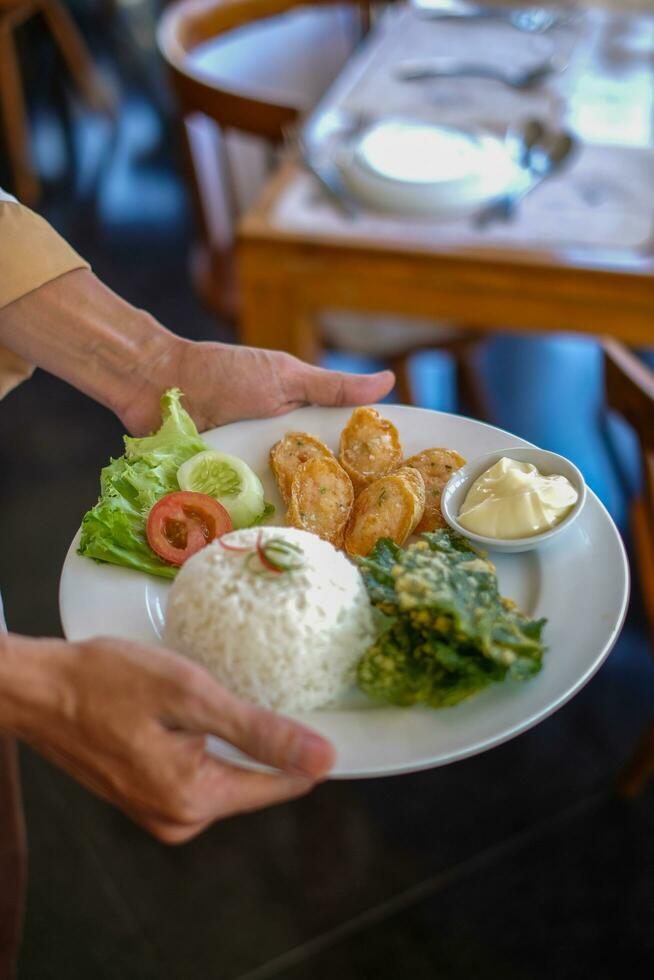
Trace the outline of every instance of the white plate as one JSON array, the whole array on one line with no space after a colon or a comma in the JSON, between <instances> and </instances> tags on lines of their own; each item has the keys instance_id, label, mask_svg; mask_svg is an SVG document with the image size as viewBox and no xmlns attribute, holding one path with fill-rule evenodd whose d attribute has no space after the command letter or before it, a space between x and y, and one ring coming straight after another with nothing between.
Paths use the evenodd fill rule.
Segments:
<instances>
[{"instance_id":1,"label":"white plate","mask_svg":"<svg viewBox=\"0 0 654 980\"><path fill-rule=\"evenodd\" d=\"M503 193L524 178L505 141L492 134L411 120L388 118L371 124L337 154L335 160L349 189L365 203L380 209L405 213L436 215L464 212L477 207Z\"/></svg>"},{"instance_id":2,"label":"white plate","mask_svg":"<svg viewBox=\"0 0 654 980\"><path fill-rule=\"evenodd\" d=\"M354 692L346 705L296 716L330 738L338 751L334 777L347 778L407 772L445 764L486 750L528 729L560 707L586 683L605 659L619 634L627 606L629 579L625 549L613 522L596 496L590 490L583 511L571 528L543 549L516 555L495 555L501 591L514 599L528 616L549 618L544 637L549 648L541 673L527 682L497 684L471 700L449 709L399 708L377 704ZM65 560L60 584L60 609L64 632L70 640L80 640L104 633L157 644L162 634L168 582L123 568L93 562L76 554L77 536ZM270 446L287 431L302 430L314 434L334 448L352 410L308 407L279 418L235 423L204 434L208 445L240 456L262 476L267 498L277 505L277 523L283 523L283 508L267 464ZM508 447L530 444L501 430L463 417L407 407L384 405L379 410L397 425L407 456L434 445L454 448L469 459ZM237 758L233 750L214 742L215 751Z\"/></svg>"}]
</instances>

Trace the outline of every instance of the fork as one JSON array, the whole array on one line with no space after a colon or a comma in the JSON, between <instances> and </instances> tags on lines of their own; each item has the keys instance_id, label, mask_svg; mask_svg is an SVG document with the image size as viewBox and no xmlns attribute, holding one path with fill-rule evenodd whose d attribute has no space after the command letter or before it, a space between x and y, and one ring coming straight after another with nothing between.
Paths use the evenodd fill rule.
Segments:
<instances>
[{"instance_id":1,"label":"fork","mask_svg":"<svg viewBox=\"0 0 654 980\"><path fill-rule=\"evenodd\" d=\"M475 62L467 62L445 56L421 61L404 61L394 67L394 74L399 80L409 82L441 78L470 77L494 80L516 90L527 90L537 87L549 77L564 70L567 64L553 57L530 68L511 74L489 65Z\"/></svg>"}]
</instances>

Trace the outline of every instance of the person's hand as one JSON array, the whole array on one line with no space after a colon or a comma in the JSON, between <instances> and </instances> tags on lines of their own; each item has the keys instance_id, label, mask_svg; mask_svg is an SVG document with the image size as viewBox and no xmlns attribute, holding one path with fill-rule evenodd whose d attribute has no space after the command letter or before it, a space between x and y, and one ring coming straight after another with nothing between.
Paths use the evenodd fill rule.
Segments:
<instances>
[{"instance_id":1,"label":"person's hand","mask_svg":"<svg viewBox=\"0 0 654 980\"><path fill-rule=\"evenodd\" d=\"M116 805L163 842L179 843L189 840L217 819L267 806L305 794L333 766L334 752L328 741L289 719L241 701L217 684L204 669L173 653L113 638L70 644L14 638L21 647L36 652L36 664L28 665L34 685L45 692L36 711L23 709L13 731L95 793ZM280 772L268 773L237 768L207 754L204 735L214 734Z\"/></svg>"},{"instance_id":2,"label":"person's hand","mask_svg":"<svg viewBox=\"0 0 654 980\"><path fill-rule=\"evenodd\" d=\"M89 269L77 269L48 282L0 310L0 341L30 364L35 364L69 382L115 412L132 435L146 435L161 425L159 398L167 388L178 386L186 396L186 404L200 431L238 420L279 415L307 403L329 406L369 404L388 394L394 382L392 371L363 375L329 371L309 365L285 353L209 342L192 342L171 333L147 313L131 306L102 284Z\"/></svg>"},{"instance_id":3,"label":"person's hand","mask_svg":"<svg viewBox=\"0 0 654 980\"><path fill-rule=\"evenodd\" d=\"M213 343L181 342L177 339L170 351L154 366L150 375L160 395L166 387L177 386L185 393L185 406L201 431L237 420L281 415L305 404L339 406L372 403L385 396L393 387L394 375L389 371L366 375L337 372L315 367L283 352ZM153 431L160 423L159 403L145 398L140 387L126 406L117 406L117 413L129 431L137 435Z\"/></svg>"}]
</instances>

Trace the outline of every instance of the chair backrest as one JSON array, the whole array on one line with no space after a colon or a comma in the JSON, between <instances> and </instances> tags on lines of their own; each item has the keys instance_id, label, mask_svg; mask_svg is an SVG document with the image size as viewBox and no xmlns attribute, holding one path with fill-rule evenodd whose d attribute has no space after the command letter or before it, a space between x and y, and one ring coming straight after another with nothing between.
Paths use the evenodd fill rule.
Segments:
<instances>
[{"instance_id":1,"label":"chair backrest","mask_svg":"<svg viewBox=\"0 0 654 980\"><path fill-rule=\"evenodd\" d=\"M625 346L614 340L606 340L604 344L605 386L607 404L627 421L635 431L641 451L642 469L642 492L634 503L632 511L632 530L642 592L654 649L654 372Z\"/></svg>"},{"instance_id":2,"label":"chair backrest","mask_svg":"<svg viewBox=\"0 0 654 980\"><path fill-rule=\"evenodd\" d=\"M644 456L654 460L654 371L643 361L617 340L608 339L603 342L605 369L605 387L607 403L628 421L635 431ZM654 480L654 469L649 470L646 466L643 475L643 492L649 495L652 508L654 513Z\"/></svg>"},{"instance_id":3,"label":"chair backrest","mask_svg":"<svg viewBox=\"0 0 654 980\"><path fill-rule=\"evenodd\" d=\"M201 241L193 256L192 275L199 294L216 313L233 318L238 306L233 269L234 228L238 215L255 198L273 160L275 148L302 113L313 106L340 69L369 23L369 0L316 0L308 4L298 0L180 0L164 10L157 33L159 48L167 64L178 104L188 173L200 222Z\"/></svg>"},{"instance_id":4,"label":"chair backrest","mask_svg":"<svg viewBox=\"0 0 654 980\"><path fill-rule=\"evenodd\" d=\"M158 32L158 44L170 71L173 84L182 110L185 114L200 112L208 116L220 125L265 138L274 143L281 141L287 126L296 120L301 107L286 101L266 98L264 91L255 96L236 90L233 85L221 83L207 76L191 57L195 49L207 42L227 33L300 8L350 5L359 9L363 30L369 25L370 0L315 0L309 5L303 0L182 0L167 8L160 21Z\"/></svg>"}]
</instances>

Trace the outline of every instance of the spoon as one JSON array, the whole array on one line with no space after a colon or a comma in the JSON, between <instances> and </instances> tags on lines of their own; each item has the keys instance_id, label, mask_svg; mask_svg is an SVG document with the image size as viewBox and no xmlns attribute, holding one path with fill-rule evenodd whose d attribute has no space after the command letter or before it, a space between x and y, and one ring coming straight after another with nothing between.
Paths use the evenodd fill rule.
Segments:
<instances>
[{"instance_id":1,"label":"spoon","mask_svg":"<svg viewBox=\"0 0 654 980\"><path fill-rule=\"evenodd\" d=\"M522 123L519 127L514 130L509 131L507 135L507 142L513 149L513 154L522 168L528 167L530 153L533 147L544 138L546 131L545 125L538 118L529 118Z\"/></svg>"},{"instance_id":2,"label":"spoon","mask_svg":"<svg viewBox=\"0 0 654 980\"><path fill-rule=\"evenodd\" d=\"M485 227L494 220L509 220L514 216L521 201L544 181L560 171L570 159L577 147L577 143L572 135L564 131L547 131L532 147L528 155L527 170L531 179L493 202L476 216L476 224L480 227Z\"/></svg>"},{"instance_id":3,"label":"spoon","mask_svg":"<svg viewBox=\"0 0 654 980\"><path fill-rule=\"evenodd\" d=\"M560 12L537 7L530 7L519 9L512 9L505 7L486 6L464 3L455 3L434 5L426 0L413 0L412 8L420 18L438 21L454 20L465 21L496 19L503 21L523 33L542 34L555 27L567 26L571 19L569 15Z\"/></svg>"},{"instance_id":4,"label":"spoon","mask_svg":"<svg viewBox=\"0 0 654 980\"><path fill-rule=\"evenodd\" d=\"M321 187L324 194L339 211L344 216L349 219L355 218L357 214L357 208L342 186L337 172L334 168L319 161L302 138L298 137L296 143L303 166L317 181Z\"/></svg>"},{"instance_id":5,"label":"spoon","mask_svg":"<svg viewBox=\"0 0 654 980\"><path fill-rule=\"evenodd\" d=\"M395 76L402 81L409 82L440 78L469 77L489 79L500 82L509 87L518 90L528 90L537 87L551 75L563 71L567 65L556 58L551 58L523 71L510 74L491 66L473 62L469 63L447 57L442 57L421 61L405 61L396 66L394 70Z\"/></svg>"}]
</instances>

